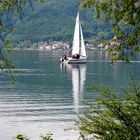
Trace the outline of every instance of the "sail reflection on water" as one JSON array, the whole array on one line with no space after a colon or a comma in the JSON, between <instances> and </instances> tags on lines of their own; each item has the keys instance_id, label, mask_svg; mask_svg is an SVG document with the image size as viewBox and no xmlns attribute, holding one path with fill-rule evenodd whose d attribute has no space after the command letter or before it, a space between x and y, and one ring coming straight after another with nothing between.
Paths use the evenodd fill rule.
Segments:
<instances>
[{"instance_id":1,"label":"sail reflection on water","mask_svg":"<svg viewBox=\"0 0 140 140\"><path fill-rule=\"evenodd\" d=\"M84 65L71 65L72 79L72 90L74 105L76 114L77 112L78 114L80 100L83 98L84 87L86 78L86 64Z\"/></svg>"},{"instance_id":2,"label":"sail reflection on water","mask_svg":"<svg viewBox=\"0 0 140 140\"><path fill-rule=\"evenodd\" d=\"M72 89L73 97L74 101L75 111L78 112L79 103L79 99L80 87L80 81L79 72L79 68L75 67L73 67L72 70Z\"/></svg>"},{"instance_id":3,"label":"sail reflection on water","mask_svg":"<svg viewBox=\"0 0 140 140\"><path fill-rule=\"evenodd\" d=\"M79 64L70 64L72 65L67 64L63 64L62 66L61 64L61 70L64 71L62 70L69 72L65 74L71 73L72 79L72 90L73 100L74 110L77 114L78 113L80 104L80 101L83 99L84 87L86 79L86 75L87 65L85 64L77 65Z\"/></svg>"}]
</instances>

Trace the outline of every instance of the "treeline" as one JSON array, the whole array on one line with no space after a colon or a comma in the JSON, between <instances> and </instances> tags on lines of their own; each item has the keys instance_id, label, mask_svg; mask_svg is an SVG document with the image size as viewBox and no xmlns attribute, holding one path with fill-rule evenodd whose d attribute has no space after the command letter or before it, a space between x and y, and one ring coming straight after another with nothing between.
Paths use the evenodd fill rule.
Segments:
<instances>
[{"instance_id":1,"label":"treeline","mask_svg":"<svg viewBox=\"0 0 140 140\"><path fill-rule=\"evenodd\" d=\"M71 0L68 4L66 0L61 0L61 2L60 2L56 0L48 0L47 2L42 5L40 5L36 0L33 4L33 9L31 13L31 9L28 5L23 11L20 19L16 18L16 32L10 35L9 36L10 39L15 41L30 40L37 42L35 41L46 40L58 40L71 41L73 37L74 26L75 24L75 19L78 9L78 1L72 0ZM85 9L80 11L80 16L81 22L83 29L84 36L87 41L97 42L98 41L99 42L103 40L111 39L113 37L113 33L111 32L110 25L109 23L104 23L101 21L97 21L92 13Z\"/></svg>"}]
</instances>

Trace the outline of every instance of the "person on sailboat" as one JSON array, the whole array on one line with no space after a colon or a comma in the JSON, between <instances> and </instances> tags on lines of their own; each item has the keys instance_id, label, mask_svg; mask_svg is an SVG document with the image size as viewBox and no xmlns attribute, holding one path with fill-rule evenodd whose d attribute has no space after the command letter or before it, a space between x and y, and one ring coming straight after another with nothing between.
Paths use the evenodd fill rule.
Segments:
<instances>
[{"instance_id":1,"label":"person on sailboat","mask_svg":"<svg viewBox=\"0 0 140 140\"><path fill-rule=\"evenodd\" d=\"M64 55L64 60L68 60L66 55Z\"/></svg>"},{"instance_id":2,"label":"person on sailboat","mask_svg":"<svg viewBox=\"0 0 140 140\"><path fill-rule=\"evenodd\" d=\"M64 56L61 60L62 63L64 61L69 59L67 57L65 54Z\"/></svg>"},{"instance_id":3,"label":"person on sailboat","mask_svg":"<svg viewBox=\"0 0 140 140\"><path fill-rule=\"evenodd\" d=\"M78 54L72 55L72 58L75 59L79 59L80 57L80 55Z\"/></svg>"},{"instance_id":4,"label":"person on sailboat","mask_svg":"<svg viewBox=\"0 0 140 140\"><path fill-rule=\"evenodd\" d=\"M81 58L80 57L79 53L78 55L77 53L77 59Z\"/></svg>"}]
</instances>

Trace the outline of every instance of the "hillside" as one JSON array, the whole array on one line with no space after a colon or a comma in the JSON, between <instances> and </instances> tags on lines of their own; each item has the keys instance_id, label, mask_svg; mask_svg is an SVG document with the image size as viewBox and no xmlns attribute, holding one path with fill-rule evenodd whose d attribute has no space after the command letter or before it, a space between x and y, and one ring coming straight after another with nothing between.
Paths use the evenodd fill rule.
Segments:
<instances>
[{"instance_id":1,"label":"hillside","mask_svg":"<svg viewBox=\"0 0 140 140\"><path fill-rule=\"evenodd\" d=\"M78 9L77 5L79 1L80 0L74 1L76 0L67 1L69 0L61 0L61 2L57 0L47 0L47 2L42 5L35 1L33 4L34 8L32 12L31 8L26 8L24 11L24 15L22 19L23 20L17 20L16 25L17 23L17 32L11 35L10 34L10 39L15 40L13 41L30 40L34 41L47 40L58 40L71 41L73 37L73 32L75 23L75 19ZM108 39L112 38L113 35L110 30L110 26L109 24L105 24L100 21L97 21L94 17L93 13L92 13L87 10L81 10L80 13L80 18L82 23L83 33L86 40L94 42L95 41L101 40Z\"/></svg>"}]
</instances>

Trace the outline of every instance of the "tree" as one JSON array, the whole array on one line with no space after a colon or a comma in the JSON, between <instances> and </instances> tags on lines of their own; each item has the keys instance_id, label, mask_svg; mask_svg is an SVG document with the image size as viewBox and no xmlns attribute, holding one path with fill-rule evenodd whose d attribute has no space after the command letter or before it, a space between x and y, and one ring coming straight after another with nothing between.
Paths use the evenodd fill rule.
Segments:
<instances>
[{"instance_id":1,"label":"tree","mask_svg":"<svg viewBox=\"0 0 140 140\"><path fill-rule=\"evenodd\" d=\"M79 115L79 128L82 139L101 139L108 140L106 139L123 140L139 140L140 138L140 89L133 82L133 86L128 91L124 91L126 95L126 97L122 99L117 96L116 92L110 90L109 88L105 87L98 89L94 86L92 87L101 93L101 97L97 99L91 103L85 103L90 107L81 115ZM121 52L122 56L122 59L128 60L128 58L131 53L131 51L135 45L139 45L140 37L140 4L139 0L83 0L82 5L84 8L88 7L93 10L96 14L97 18L103 19L107 22L111 22L112 26L117 38L121 40L121 44L119 46L112 48L111 52Z\"/></svg>"},{"instance_id":2,"label":"tree","mask_svg":"<svg viewBox=\"0 0 140 140\"><path fill-rule=\"evenodd\" d=\"M113 23L112 24L112 26L117 38L120 39L121 39L121 45L114 49L121 51L120 50L124 53L125 53L126 49L134 49L132 48L136 45L139 45L140 41L140 4L139 0L83 0L82 4L80 5L84 8L89 8L94 12L95 12L97 18L104 19L104 21Z\"/></svg>"},{"instance_id":3,"label":"tree","mask_svg":"<svg viewBox=\"0 0 140 140\"><path fill-rule=\"evenodd\" d=\"M100 97L96 99L96 103L95 101L91 103L85 103L90 107L86 109L86 111L80 115L79 116L79 128L81 135L82 138L84 139L88 138L88 140L90 139L115 140L139 140L140 138L140 91L140 87L136 86L133 81L130 89L126 91L123 92L125 93L126 97L122 98L118 97L116 92L112 91L109 88L105 87L100 88L102 89L97 89L96 86L91 87L101 93Z\"/></svg>"},{"instance_id":4,"label":"tree","mask_svg":"<svg viewBox=\"0 0 140 140\"><path fill-rule=\"evenodd\" d=\"M2 45L0 47L0 69L5 71L11 74L12 81L14 84L15 80L12 74L12 73L16 71L13 71L12 68L14 68L14 64L12 62L6 55L8 52L8 54L12 52L11 50L12 46L13 46L11 41L6 39L7 35L15 30L15 24L13 19L12 18L12 17L19 16L21 17L22 15L22 11L25 6L29 5L33 9L32 1L30 0L0 0L0 42ZM37 1L43 2L46 0L39 0ZM6 51L4 50L6 47Z\"/></svg>"}]
</instances>

